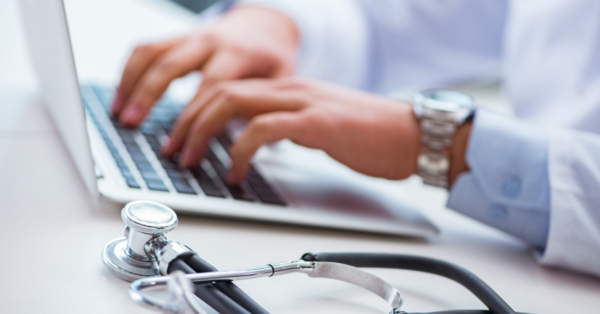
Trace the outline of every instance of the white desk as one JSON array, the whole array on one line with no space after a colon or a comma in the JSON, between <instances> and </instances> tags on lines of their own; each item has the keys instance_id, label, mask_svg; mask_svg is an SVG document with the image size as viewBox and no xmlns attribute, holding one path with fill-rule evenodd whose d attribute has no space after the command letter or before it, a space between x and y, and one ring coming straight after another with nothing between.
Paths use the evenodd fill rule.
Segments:
<instances>
[{"instance_id":1,"label":"white desk","mask_svg":"<svg viewBox=\"0 0 600 314\"><path fill-rule=\"evenodd\" d=\"M0 4L0 151L0 228L3 240L0 256L1 281L0 288L0 313L151 313L129 301L127 293L128 284L112 276L103 266L100 257L101 248L110 240L122 235L124 227L119 214L120 205L106 202L97 211L91 207L86 191L64 147L36 96L35 80L27 60L15 0L3 0ZM419 254L443 259L462 265L479 276L493 288L516 310L534 313L597 313L600 306L600 279L538 267L523 244L512 238L461 216L444 208L446 192L422 186L415 178L398 184L418 199L428 215L440 226L443 235L430 241L300 227L189 216L180 216L180 225L168 238L190 245L205 259L221 269L233 269L298 258L306 251L359 251ZM77 58L81 72L92 73L103 66L118 68L124 59L124 54L131 46L123 44L135 36L156 32L165 35L179 32L190 25L191 18L180 11L150 0L106 0L102 1L70 1L69 14L77 13L71 24L74 36L76 52L86 50L100 56L98 60ZM388 310L381 300L357 288L333 281L295 275L242 282L238 284L272 313L384 313ZM403 271L372 270L393 284L406 296L406 311L426 311L482 307L478 300L455 283L434 276ZM107 34L93 33L92 25L109 18L113 26L106 29ZM122 45L112 50L102 45L111 40ZM114 81L114 73L99 71L108 74L104 79ZM125 22L130 28L120 29Z\"/></svg>"}]
</instances>

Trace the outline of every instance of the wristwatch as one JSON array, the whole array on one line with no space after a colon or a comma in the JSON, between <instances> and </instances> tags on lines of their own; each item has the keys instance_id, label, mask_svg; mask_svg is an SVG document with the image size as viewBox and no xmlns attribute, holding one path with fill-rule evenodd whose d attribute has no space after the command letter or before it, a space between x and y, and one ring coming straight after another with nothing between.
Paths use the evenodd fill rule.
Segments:
<instances>
[{"instance_id":1,"label":"wristwatch","mask_svg":"<svg viewBox=\"0 0 600 314\"><path fill-rule=\"evenodd\" d=\"M418 160L418 173L426 184L447 188L449 187L448 176L452 143L454 135L457 129L474 115L475 101L471 96L456 91L437 89L428 89L415 94L413 98L413 105L414 111L421 123L421 145Z\"/></svg>"}]
</instances>

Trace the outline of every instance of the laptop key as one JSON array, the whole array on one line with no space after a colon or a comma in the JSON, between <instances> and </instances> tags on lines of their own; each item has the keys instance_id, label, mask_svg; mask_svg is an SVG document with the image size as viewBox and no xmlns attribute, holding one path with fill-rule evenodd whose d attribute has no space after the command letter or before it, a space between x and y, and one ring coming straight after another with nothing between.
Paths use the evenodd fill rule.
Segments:
<instances>
[{"instance_id":1,"label":"laptop key","mask_svg":"<svg viewBox=\"0 0 600 314\"><path fill-rule=\"evenodd\" d=\"M217 190L216 186L211 187L209 186L203 186L202 189L205 194L206 195L212 197L225 198L224 194L218 189Z\"/></svg>"},{"instance_id":2,"label":"laptop key","mask_svg":"<svg viewBox=\"0 0 600 314\"><path fill-rule=\"evenodd\" d=\"M162 151L162 145L160 143L156 142L150 142L148 143L151 148L155 151L160 151L158 152Z\"/></svg>"},{"instance_id":3,"label":"laptop key","mask_svg":"<svg viewBox=\"0 0 600 314\"><path fill-rule=\"evenodd\" d=\"M128 167L122 167L124 168L120 168L120 170L123 176L125 177L129 177L133 178L133 176L131 172Z\"/></svg>"},{"instance_id":4,"label":"laptop key","mask_svg":"<svg viewBox=\"0 0 600 314\"><path fill-rule=\"evenodd\" d=\"M140 147L136 144L125 144L126 149L131 153L142 153L142 151Z\"/></svg>"},{"instance_id":5,"label":"laptop key","mask_svg":"<svg viewBox=\"0 0 600 314\"><path fill-rule=\"evenodd\" d=\"M261 202L270 204L279 205L287 205L281 198L252 166L250 168L248 177L246 181L254 191L256 195L257 195Z\"/></svg>"},{"instance_id":6,"label":"laptop key","mask_svg":"<svg viewBox=\"0 0 600 314\"><path fill-rule=\"evenodd\" d=\"M197 194L193 189L189 183L184 179L172 179L173 186L174 186L177 191L177 192L185 194L192 194L196 195Z\"/></svg>"},{"instance_id":7,"label":"laptop key","mask_svg":"<svg viewBox=\"0 0 600 314\"><path fill-rule=\"evenodd\" d=\"M110 150L116 149L116 145L115 147L114 145L107 136L106 145L109 149Z\"/></svg>"},{"instance_id":8,"label":"laptop key","mask_svg":"<svg viewBox=\"0 0 600 314\"><path fill-rule=\"evenodd\" d=\"M249 174L246 180L250 185L255 186L253 185L260 186L268 185L264 179L260 176Z\"/></svg>"},{"instance_id":9,"label":"laptop key","mask_svg":"<svg viewBox=\"0 0 600 314\"><path fill-rule=\"evenodd\" d=\"M148 160L145 155L141 152L130 152L130 155L132 159L133 159L136 164L139 162L148 162Z\"/></svg>"},{"instance_id":10,"label":"laptop key","mask_svg":"<svg viewBox=\"0 0 600 314\"><path fill-rule=\"evenodd\" d=\"M159 158L160 161L163 168L168 169L178 169L178 167L172 160L161 158Z\"/></svg>"},{"instance_id":11,"label":"laptop key","mask_svg":"<svg viewBox=\"0 0 600 314\"><path fill-rule=\"evenodd\" d=\"M117 132L122 138L125 137L133 137L134 130L121 126L118 121L114 121L113 124L114 125Z\"/></svg>"},{"instance_id":12,"label":"laptop key","mask_svg":"<svg viewBox=\"0 0 600 314\"><path fill-rule=\"evenodd\" d=\"M234 185L236 186L231 185L227 185L227 187L229 191L233 198L240 200L248 201L252 201L254 200L253 196L240 185Z\"/></svg>"},{"instance_id":13,"label":"laptop key","mask_svg":"<svg viewBox=\"0 0 600 314\"><path fill-rule=\"evenodd\" d=\"M181 179L185 178L185 177L182 171L175 169L165 169L168 177L172 179Z\"/></svg>"},{"instance_id":14,"label":"laptop key","mask_svg":"<svg viewBox=\"0 0 600 314\"><path fill-rule=\"evenodd\" d=\"M218 189L216 185L210 177L204 170L202 167L199 166L190 170L192 173L198 184L206 196L223 198L225 197L223 193Z\"/></svg>"},{"instance_id":15,"label":"laptop key","mask_svg":"<svg viewBox=\"0 0 600 314\"><path fill-rule=\"evenodd\" d=\"M160 148L155 147L151 147L152 150L156 156L156 157L161 158L162 156L162 149Z\"/></svg>"},{"instance_id":16,"label":"laptop key","mask_svg":"<svg viewBox=\"0 0 600 314\"><path fill-rule=\"evenodd\" d=\"M127 168L127 166L124 160L118 154L117 156L113 155L113 159L114 159L116 163L119 168Z\"/></svg>"},{"instance_id":17,"label":"laptop key","mask_svg":"<svg viewBox=\"0 0 600 314\"><path fill-rule=\"evenodd\" d=\"M140 170L148 170L146 169L152 170L154 169L152 165L148 161L142 162L144 161L135 161L135 164L139 171Z\"/></svg>"},{"instance_id":18,"label":"laptop key","mask_svg":"<svg viewBox=\"0 0 600 314\"><path fill-rule=\"evenodd\" d=\"M157 141L147 140L149 141L147 141L150 147L154 149L160 149L158 150L162 149L162 145Z\"/></svg>"},{"instance_id":19,"label":"laptop key","mask_svg":"<svg viewBox=\"0 0 600 314\"><path fill-rule=\"evenodd\" d=\"M107 94L108 96L108 94L107 90L103 90L103 89L97 86L92 86L93 89L95 93L103 108L110 114L112 101L108 99Z\"/></svg>"},{"instance_id":20,"label":"laptop key","mask_svg":"<svg viewBox=\"0 0 600 314\"><path fill-rule=\"evenodd\" d=\"M252 201L255 199L248 190L248 188L245 184L233 186L226 183L226 179L228 170L227 169L220 160L210 148L207 152L207 158L221 180L224 182L232 197L239 200Z\"/></svg>"},{"instance_id":21,"label":"laptop key","mask_svg":"<svg viewBox=\"0 0 600 314\"><path fill-rule=\"evenodd\" d=\"M155 135L144 134L145 137L147 141L150 146L155 146L160 147L161 145L158 139Z\"/></svg>"},{"instance_id":22,"label":"laptop key","mask_svg":"<svg viewBox=\"0 0 600 314\"><path fill-rule=\"evenodd\" d=\"M151 146L152 151L153 151L156 156L156 157L160 158L163 157L162 150L162 148L160 147L155 146Z\"/></svg>"},{"instance_id":23,"label":"laptop key","mask_svg":"<svg viewBox=\"0 0 600 314\"><path fill-rule=\"evenodd\" d=\"M159 116L155 122L158 123L165 132L167 134L169 134L173 126L173 122L168 120L166 120L160 117Z\"/></svg>"},{"instance_id":24,"label":"laptop key","mask_svg":"<svg viewBox=\"0 0 600 314\"><path fill-rule=\"evenodd\" d=\"M214 169L224 183L227 175L227 169L218 158L210 149L207 153L207 159Z\"/></svg>"},{"instance_id":25,"label":"laptop key","mask_svg":"<svg viewBox=\"0 0 600 314\"><path fill-rule=\"evenodd\" d=\"M117 158L121 158L120 155L120 154L117 148L113 146L114 147L108 147L109 151L110 151L112 156L116 159Z\"/></svg>"},{"instance_id":26,"label":"laptop key","mask_svg":"<svg viewBox=\"0 0 600 314\"><path fill-rule=\"evenodd\" d=\"M208 174L206 172L201 166L197 166L197 167L190 169L190 171L192 174L197 180L198 181L211 181L212 183L212 180Z\"/></svg>"},{"instance_id":27,"label":"laptop key","mask_svg":"<svg viewBox=\"0 0 600 314\"><path fill-rule=\"evenodd\" d=\"M132 135L127 135L125 136L121 136L121 139L122 141L125 145L130 144L137 144L135 140Z\"/></svg>"},{"instance_id":28,"label":"laptop key","mask_svg":"<svg viewBox=\"0 0 600 314\"><path fill-rule=\"evenodd\" d=\"M146 180L153 180L162 181L161 177L160 177L156 171L148 169L143 169L145 170L140 170L140 173L142 177Z\"/></svg>"},{"instance_id":29,"label":"laptop key","mask_svg":"<svg viewBox=\"0 0 600 314\"><path fill-rule=\"evenodd\" d=\"M108 133L107 135L104 131L104 133L101 133L101 136L103 139L107 144L110 143L112 144L112 141L108 135Z\"/></svg>"},{"instance_id":30,"label":"laptop key","mask_svg":"<svg viewBox=\"0 0 600 314\"><path fill-rule=\"evenodd\" d=\"M225 131L224 131L215 136L215 137L217 140L226 151L229 152L231 145L232 147L232 142L228 135L227 135Z\"/></svg>"},{"instance_id":31,"label":"laptop key","mask_svg":"<svg viewBox=\"0 0 600 314\"><path fill-rule=\"evenodd\" d=\"M157 130L158 127L157 127L156 123L155 123L151 121L147 121L142 124L140 128L140 132L144 135L150 135L152 136L156 134Z\"/></svg>"},{"instance_id":32,"label":"laptop key","mask_svg":"<svg viewBox=\"0 0 600 314\"><path fill-rule=\"evenodd\" d=\"M163 180L146 180L146 184L149 190L162 191L167 192L169 191L162 181Z\"/></svg>"},{"instance_id":33,"label":"laptop key","mask_svg":"<svg viewBox=\"0 0 600 314\"><path fill-rule=\"evenodd\" d=\"M286 205L286 204L277 194L272 191L264 191L264 190L259 192L255 190L256 193L261 202L264 203L276 205L282 205L282 206Z\"/></svg>"},{"instance_id":34,"label":"laptop key","mask_svg":"<svg viewBox=\"0 0 600 314\"><path fill-rule=\"evenodd\" d=\"M133 188L140 189L141 187L133 177L124 177L126 181L126 184L131 188Z\"/></svg>"}]
</instances>

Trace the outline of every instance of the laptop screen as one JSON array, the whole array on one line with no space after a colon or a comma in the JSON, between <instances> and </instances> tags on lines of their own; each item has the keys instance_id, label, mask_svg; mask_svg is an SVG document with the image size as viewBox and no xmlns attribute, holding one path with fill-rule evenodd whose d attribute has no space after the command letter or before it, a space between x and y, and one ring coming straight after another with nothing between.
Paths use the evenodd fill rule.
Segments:
<instances>
[{"instance_id":1,"label":"laptop screen","mask_svg":"<svg viewBox=\"0 0 600 314\"><path fill-rule=\"evenodd\" d=\"M21 7L28 45L34 68L39 79L46 107L70 154L77 168L86 187L95 200L98 195L94 168L87 131L83 104L81 99L64 7L62 0L49 0L45 1L18 1Z\"/></svg>"}]
</instances>

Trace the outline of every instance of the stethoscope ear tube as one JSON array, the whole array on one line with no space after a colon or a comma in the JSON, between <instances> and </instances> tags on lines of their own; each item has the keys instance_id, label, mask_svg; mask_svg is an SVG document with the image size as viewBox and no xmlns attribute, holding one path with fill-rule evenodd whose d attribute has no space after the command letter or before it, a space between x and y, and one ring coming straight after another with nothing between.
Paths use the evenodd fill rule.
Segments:
<instances>
[{"instance_id":1,"label":"stethoscope ear tube","mask_svg":"<svg viewBox=\"0 0 600 314\"><path fill-rule=\"evenodd\" d=\"M220 313L255 314L268 314L268 312L259 305L232 282L228 281L222 281L211 283L199 283L195 284L195 294L207 304ZM217 272L217 269L195 254L183 258L179 258L171 262L168 268L168 273L179 271L188 274L208 272Z\"/></svg>"},{"instance_id":2,"label":"stethoscope ear tube","mask_svg":"<svg viewBox=\"0 0 600 314\"><path fill-rule=\"evenodd\" d=\"M363 253L307 253L302 256L302 260L308 261L329 262L341 263L357 267L380 268L386 268L410 270L434 274L448 278L460 284L466 288L471 292L488 307L489 311L469 310L435 312L439 314L481 314L485 313L504 314L516 314L514 310L494 291L480 279L472 273L465 269L456 265L443 261L431 258L417 256L397 254Z\"/></svg>"}]
</instances>

